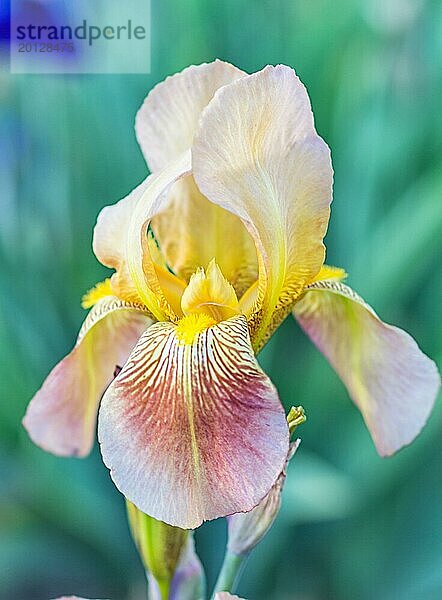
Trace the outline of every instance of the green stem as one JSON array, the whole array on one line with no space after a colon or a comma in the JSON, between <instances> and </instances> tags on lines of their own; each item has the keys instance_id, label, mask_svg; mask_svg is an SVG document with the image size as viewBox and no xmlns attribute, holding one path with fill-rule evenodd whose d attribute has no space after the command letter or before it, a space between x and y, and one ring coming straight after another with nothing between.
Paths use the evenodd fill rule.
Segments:
<instances>
[{"instance_id":1,"label":"green stem","mask_svg":"<svg viewBox=\"0 0 442 600\"><path fill-rule=\"evenodd\" d=\"M234 592L242 572L247 556L248 555L242 555L244 556L234 554L227 551L223 563L222 567L217 580L212 598L213 598L216 593L221 591Z\"/></svg>"},{"instance_id":2,"label":"green stem","mask_svg":"<svg viewBox=\"0 0 442 600\"><path fill-rule=\"evenodd\" d=\"M169 596L170 588L170 581L163 581L165 580L157 582L162 600L168 600Z\"/></svg>"}]
</instances>

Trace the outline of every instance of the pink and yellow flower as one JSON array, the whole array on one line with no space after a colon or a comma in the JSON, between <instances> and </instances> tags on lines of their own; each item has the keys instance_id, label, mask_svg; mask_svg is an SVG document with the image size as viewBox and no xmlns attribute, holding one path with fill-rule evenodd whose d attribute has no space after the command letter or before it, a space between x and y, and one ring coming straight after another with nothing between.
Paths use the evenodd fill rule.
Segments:
<instances>
[{"instance_id":1,"label":"pink and yellow flower","mask_svg":"<svg viewBox=\"0 0 442 600\"><path fill-rule=\"evenodd\" d=\"M217 62L190 67L159 84L148 95L136 118L136 134L152 174L123 200L102 210L94 232L94 253L103 264L116 270L111 279L99 285L83 299L85 306L92 306L73 351L55 367L29 406L24 423L32 439L46 450L62 455L87 455L93 442L97 410L103 393L98 421L98 434L104 460L118 489L143 512L172 525L193 529L205 520L253 509L271 489L282 471L289 447L289 430L276 389L254 357L290 312L336 369L363 416L380 454L389 455L413 440L425 423L441 382L436 368L407 333L382 322L372 309L343 282L344 270L324 266L325 250L323 239L327 228L332 191L332 169L329 148L316 132L308 94L293 70L287 66L268 67L250 76L228 63ZM123 368L113 380L116 365Z\"/></svg>"}]
</instances>

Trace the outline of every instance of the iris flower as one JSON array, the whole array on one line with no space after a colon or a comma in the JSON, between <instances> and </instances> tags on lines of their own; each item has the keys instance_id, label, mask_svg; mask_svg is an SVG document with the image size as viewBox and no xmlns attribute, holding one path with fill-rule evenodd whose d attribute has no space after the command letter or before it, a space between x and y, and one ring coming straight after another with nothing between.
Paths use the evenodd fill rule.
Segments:
<instances>
[{"instance_id":1,"label":"iris flower","mask_svg":"<svg viewBox=\"0 0 442 600\"><path fill-rule=\"evenodd\" d=\"M190 67L158 84L148 95L136 118L136 135L152 174L121 201L102 210L94 231L93 248L98 259L116 272L87 295L83 305L92 307L72 352L55 367L29 406L24 423L33 441L54 454L85 456L92 446L99 402L98 433L103 458L118 489L142 511L161 521L184 528L195 528L205 520L253 509L269 491L282 472L289 447L289 431L277 390L256 360L256 355L284 319L291 313L335 368L361 412L380 455L390 455L415 438L428 418L440 383L436 367L406 332L382 322L370 306L344 283L345 271L324 265L326 232L332 195L332 168L329 148L316 132L308 94L293 70L286 66L269 66L251 76L224 61Z\"/></svg>"}]
</instances>

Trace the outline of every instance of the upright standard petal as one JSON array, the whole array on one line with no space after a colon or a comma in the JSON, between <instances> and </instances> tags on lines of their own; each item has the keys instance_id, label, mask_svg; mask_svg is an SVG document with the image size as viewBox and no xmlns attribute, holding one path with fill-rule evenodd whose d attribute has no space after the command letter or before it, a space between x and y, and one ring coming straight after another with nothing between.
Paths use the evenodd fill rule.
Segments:
<instances>
[{"instance_id":1,"label":"upright standard petal","mask_svg":"<svg viewBox=\"0 0 442 600\"><path fill-rule=\"evenodd\" d=\"M116 366L123 366L140 336L152 321L144 311L144 307L124 302L114 297L108 296L99 301L89 313L80 331L75 347L61 362L56 365L30 403L22 423L34 442L45 450L61 456L84 456L88 454L93 444L98 404L105 389L111 381Z\"/></svg>"},{"instance_id":2,"label":"upright standard petal","mask_svg":"<svg viewBox=\"0 0 442 600\"><path fill-rule=\"evenodd\" d=\"M167 209L153 219L151 226L170 267L178 277L187 280L197 268L208 263L212 258L216 259L222 270L240 296L257 277L257 260L253 241L241 222L236 216L211 203L200 193L191 175L175 183L171 191ZM247 74L230 64L217 60L212 63L189 67L158 84L148 95L136 117L136 131L138 140L150 169L154 172L164 168L191 147L201 113L219 88Z\"/></svg>"},{"instance_id":3,"label":"upright standard petal","mask_svg":"<svg viewBox=\"0 0 442 600\"><path fill-rule=\"evenodd\" d=\"M138 141L151 171L155 172L162 169L191 147L198 122L202 111L212 98L217 89L244 76L244 72L232 65L217 59L215 62L189 66L181 72L167 78L152 89L146 98L136 117L135 129Z\"/></svg>"},{"instance_id":4,"label":"upright standard petal","mask_svg":"<svg viewBox=\"0 0 442 600\"><path fill-rule=\"evenodd\" d=\"M99 417L99 438L104 460L118 489L142 511L169 524L184 528L195 528L205 520L252 509L265 496L281 472L288 450L288 429L283 408L273 385L257 364L250 343L246 319L241 315L208 327L206 315L190 315L195 324L195 336L182 338L180 326L165 322L152 325L141 338L121 372L104 394Z\"/></svg>"},{"instance_id":5,"label":"upright standard petal","mask_svg":"<svg viewBox=\"0 0 442 600\"><path fill-rule=\"evenodd\" d=\"M294 314L299 323L318 348L328 359L342 379L355 403L361 411L379 453L384 456L392 454L411 441L419 434L431 411L440 385L440 378L435 363L423 354L412 337L399 328L383 323L372 309L349 287L340 282L329 280L311 284L299 302L295 305Z\"/></svg>"},{"instance_id":6,"label":"upright standard petal","mask_svg":"<svg viewBox=\"0 0 442 600\"><path fill-rule=\"evenodd\" d=\"M332 194L332 171L329 148L315 131L313 117L307 92L293 70L284 66L266 68L220 89L203 113L192 151L193 174L200 191L213 202L239 216L254 239L260 259L260 279L258 301L252 321L252 337L255 347L259 347L266 335L272 320L282 320L302 289L317 274L324 260L324 246L322 241L326 231Z\"/></svg>"}]
</instances>

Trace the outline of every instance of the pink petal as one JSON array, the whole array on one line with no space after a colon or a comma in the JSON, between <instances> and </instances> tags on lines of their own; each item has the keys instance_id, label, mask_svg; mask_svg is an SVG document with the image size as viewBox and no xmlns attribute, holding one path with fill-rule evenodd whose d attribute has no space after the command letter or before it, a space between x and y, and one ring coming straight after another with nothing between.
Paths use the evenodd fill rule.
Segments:
<instances>
[{"instance_id":1,"label":"pink petal","mask_svg":"<svg viewBox=\"0 0 442 600\"><path fill-rule=\"evenodd\" d=\"M29 404L23 423L33 441L46 451L62 456L84 456L89 453L93 443L98 405L102 394L112 379L116 365L123 366L130 352L142 333L151 321L139 307L121 301L114 297L108 296L99 301L89 313L80 331L75 347L51 372L40 389Z\"/></svg>"},{"instance_id":2,"label":"pink petal","mask_svg":"<svg viewBox=\"0 0 442 600\"><path fill-rule=\"evenodd\" d=\"M359 407L379 453L384 456L392 454L413 440L424 426L433 406L440 384L440 378L435 363L424 354L411 336L399 328L383 323L372 309L348 286L336 281L323 281L312 284L305 295L295 306L294 314L303 329L328 359L342 379L355 403Z\"/></svg>"},{"instance_id":3,"label":"pink petal","mask_svg":"<svg viewBox=\"0 0 442 600\"><path fill-rule=\"evenodd\" d=\"M288 426L276 390L257 363L251 348L246 319L241 315L200 331L193 343L186 343L178 338L176 325L169 323L156 323L145 332L129 358L126 365L104 395L99 416L99 438L104 460L118 489L142 511L161 521L183 528L195 528L204 521L233 513L251 510L267 493L281 472L288 450Z\"/></svg>"}]
</instances>

